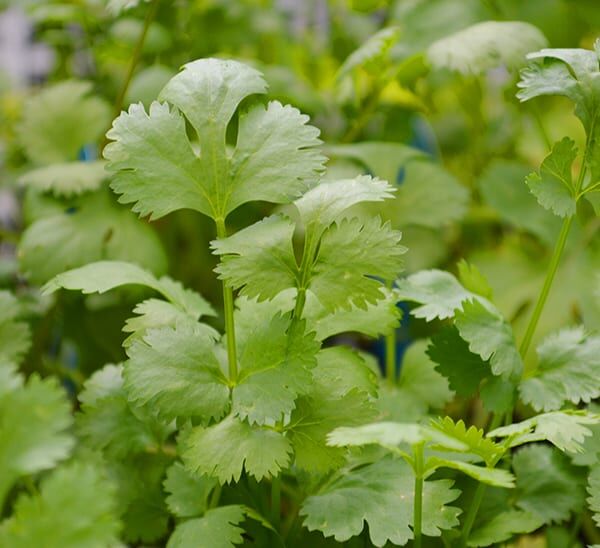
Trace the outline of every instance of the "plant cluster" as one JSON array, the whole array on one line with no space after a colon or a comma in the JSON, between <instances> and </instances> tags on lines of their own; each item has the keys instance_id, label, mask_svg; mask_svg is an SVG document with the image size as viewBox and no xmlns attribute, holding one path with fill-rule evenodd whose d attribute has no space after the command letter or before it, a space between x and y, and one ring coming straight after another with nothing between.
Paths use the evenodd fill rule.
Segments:
<instances>
[{"instance_id":1,"label":"plant cluster","mask_svg":"<svg viewBox=\"0 0 600 548\"><path fill-rule=\"evenodd\" d=\"M593 330L599 289L595 234L600 210L600 41L591 49L545 48L546 37L526 22L486 21L468 25L415 51L403 52L402 29L388 24L349 55L336 71L339 113L351 113L343 133L331 138L282 96L267 100L269 73L242 61L207 56L187 63L176 74L161 72L157 95L121 110L159 4L111 0L113 14L135 7L146 16L127 83L118 97L110 130L111 107L87 82L69 78L28 97L14 127L12 162L20 165L25 230L17 237L18 269L29 285L0 293L0 547L62 547L165 546L172 548L251 546L499 546L518 538L543 538L550 547L600 543L600 338ZM517 69L528 55L516 86L521 103L565 96L583 127L559 135L536 171L513 160L494 157L490 143L483 141L484 111L466 106L466 127L475 136L454 161L469 157L467 183L423 151L391 139L365 139L381 105L390 97L405 110L428 111L436 101L422 83L457 74L459 102L483 96L481 77L497 66ZM489 208L499 211L502 222L528 236L502 244L507 267L492 263L496 276L485 276L469 240L469 223L488 222ZM168 263L188 259L166 221L174 217L191 232L192 254L205 260L206 287L220 287L218 299L179 280ZM521 248L552 248L543 267L518 261ZM408 321L417 340L406 350L397 343ZM382 368L368 348L367 340L383 340ZM461 221L465 228L450 246L441 235ZM98 143L102 158L86 158L90 143ZM117 351L107 342L122 328ZM544 119L536 108L531 116L544 130ZM68 332L76 350L60 339Z\"/></svg>"}]
</instances>

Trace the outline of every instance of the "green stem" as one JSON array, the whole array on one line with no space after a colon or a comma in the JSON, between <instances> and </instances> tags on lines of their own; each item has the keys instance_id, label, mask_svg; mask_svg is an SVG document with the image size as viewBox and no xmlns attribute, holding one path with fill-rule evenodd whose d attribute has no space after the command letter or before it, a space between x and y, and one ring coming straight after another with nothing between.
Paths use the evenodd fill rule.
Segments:
<instances>
[{"instance_id":1,"label":"green stem","mask_svg":"<svg viewBox=\"0 0 600 548\"><path fill-rule=\"evenodd\" d=\"M226 339L227 343L228 368L230 381L234 383L237 378L237 362L235 334L233 289L223 280L223 295ZM222 218L215 219L217 231L217 238L227 238L227 232L224 219Z\"/></svg>"},{"instance_id":2,"label":"green stem","mask_svg":"<svg viewBox=\"0 0 600 548\"><path fill-rule=\"evenodd\" d=\"M280 527L281 501L281 476L276 476L278 477L273 477L271 487L271 502L272 524L275 530L279 531Z\"/></svg>"},{"instance_id":3,"label":"green stem","mask_svg":"<svg viewBox=\"0 0 600 548\"><path fill-rule=\"evenodd\" d=\"M114 117L117 117L120 113L128 90L130 85L137 65L139 61L149 28L156 15L160 0L153 0L146 13L143 26L142 31L134 47L125 79L121 88L115 104L115 113Z\"/></svg>"},{"instance_id":4,"label":"green stem","mask_svg":"<svg viewBox=\"0 0 600 548\"><path fill-rule=\"evenodd\" d=\"M385 371L387 380L392 385L396 383L396 367L397 363L396 344L396 329L394 328L385 338ZM388 282L388 288L392 289L393 285L393 282Z\"/></svg>"},{"instance_id":5,"label":"green stem","mask_svg":"<svg viewBox=\"0 0 600 548\"><path fill-rule=\"evenodd\" d=\"M209 508L213 508L217 507L221 496L222 491L222 487L221 485L217 485L211 494L209 504Z\"/></svg>"},{"instance_id":6,"label":"green stem","mask_svg":"<svg viewBox=\"0 0 600 548\"><path fill-rule=\"evenodd\" d=\"M307 227L305 237L302 257L297 282L298 285L295 305L292 318L295 322L301 319L306 300L306 289L310 275L310 271L314 257L314 232L312 227Z\"/></svg>"},{"instance_id":7,"label":"green stem","mask_svg":"<svg viewBox=\"0 0 600 548\"><path fill-rule=\"evenodd\" d=\"M421 548L422 542L422 506L423 480L424 458L423 460L424 448L423 443L418 443L414 448L415 475L414 494L413 519L414 545L415 548Z\"/></svg>"},{"instance_id":8,"label":"green stem","mask_svg":"<svg viewBox=\"0 0 600 548\"><path fill-rule=\"evenodd\" d=\"M550 263L542 289L540 293L530 320L523 340L520 346L520 355L524 358L528 351L540 317L544 307L559 265L561 257L565 247L572 222L573 217L569 216L564 220Z\"/></svg>"},{"instance_id":9,"label":"green stem","mask_svg":"<svg viewBox=\"0 0 600 548\"><path fill-rule=\"evenodd\" d=\"M461 535L460 547L463 547L467 546L467 542L484 495L486 488L485 484L479 483L476 489L468 511L466 516Z\"/></svg>"}]
</instances>

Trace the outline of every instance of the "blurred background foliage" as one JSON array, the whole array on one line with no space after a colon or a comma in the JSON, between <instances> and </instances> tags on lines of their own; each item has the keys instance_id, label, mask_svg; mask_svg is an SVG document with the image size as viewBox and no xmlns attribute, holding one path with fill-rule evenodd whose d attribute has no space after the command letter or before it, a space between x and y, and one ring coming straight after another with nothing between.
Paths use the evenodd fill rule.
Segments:
<instances>
[{"instance_id":1,"label":"blurred background foliage","mask_svg":"<svg viewBox=\"0 0 600 548\"><path fill-rule=\"evenodd\" d=\"M23 316L33 324L33 346L23 370L57 374L77 387L83 378L105 363L123 360L121 326L138 297L131 289L94 297L65 293L56 300L40 296L39 286L63 270L103 258L132 260L160 274L165 273L200 292L219 309L220 292L213 271L216 261L207 244L215 236L208 219L183 210L153 223L138 219L109 192L100 157L110 120L134 101L148 105L179 67L190 60L212 56L235 58L259 67L270 85L269 98L289 102L306 112L321 131L329 161L328 177L368 172L398 184L397 198L379 211L405 234L406 272L435 267L457 272L457 262L464 257L488 278L496 305L512 321L519 338L538 293L559 227L559 220L539 207L523 182L562 135L585 136L567 101L550 96L523 106L515 97L518 70L525 62L525 53L545 47L591 47L600 30L600 11L595 0L277 0L0 0L0 9L13 17L25 14L32 27L23 40L15 38L11 55L26 60L42 47L43 66L20 66L18 74L0 66L0 287L16 292ZM538 341L551 330L583 320L588 329L600 328L600 221L587 201L579 210L562 265L536 335ZM437 328L412 319L397 332L400 350ZM233 214L231 227L246 225L268 214L272 206L249 204ZM494 24L519 21L497 29ZM422 360L422 350L410 354Z\"/></svg>"}]
</instances>

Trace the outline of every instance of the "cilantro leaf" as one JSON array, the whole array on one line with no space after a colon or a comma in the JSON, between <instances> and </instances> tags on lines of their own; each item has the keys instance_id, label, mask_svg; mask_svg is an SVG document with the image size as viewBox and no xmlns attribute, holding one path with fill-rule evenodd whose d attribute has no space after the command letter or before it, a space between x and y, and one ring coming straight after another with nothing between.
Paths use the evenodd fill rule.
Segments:
<instances>
[{"instance_id":1,"label":"cilantro leaf","mask_svg":"<svg viewBox=\"0 0 600 548\"><path fill-rule=\"evenodd\" d=\"M0 293L0 359L8 362L19 361L29 349L31 336L28 324L18 319L20 313L18 301L12 294L7 291L2 290Z\"/></svg>"},{"instance_id":2,"label":"cilantro leaf","mask_svg":"<svg viewBox=\"0 0 600 548\"><path fill-rule=\"evenodd\" d=\"M78 414L76 423L78 433L88 446L103 450L110 456L119 459L135 453L158 447L170 430L152 417L150 413L146 413L139 409L132 409L127 400L127 395L123 387L122 366L108 365L92 375L84 384L84 390L78 395L82 405L82 413Z\"/></svg>"},{"instance_id":3,"label":"cilantro leaf","mask_svg":"<svg viewBox=\"0 0 600 548\"><path fill-rule=\"evenodd\" d=\"M241 288L240 294L251 298L257 296L259 301L272 298L287 288L295 287L298 270L292 243L295 226L290 220L279 215L273 215L249 226L227 238L213 241L211 245L213 252L222 258L215 271L234 288Z\"/></svg>"},{"instance_id":4,"label":"cilantro leaf","mask_svg":"<svg viewBox=\"0 0 600 548\"><path fill-rule=\"evenodd\" d=\"M24 385L20 377L14 376L9 382L6 391L0 400L0 467L3 471L0 477L0 500L14 481L21 476L52 468L56 463L68 457L74 444L73 437L67 432L72 423L70 405L63 390L59 386L55 379L42 380L36 375L32 375Z\"/></svg>"},{"instance_id":5,"label":"cilantro leaf","mask_svg":"<svg viewBox=\"0 0 600 548\"><path fill-rule=\"evenodd\" d=\"M526 511L510 509L497 514L491 519L478 527L470 534L467 545L475 547L488 546L508 540L514 535L528 533L534 531L543 525L543 520L535 514Z\"/></svg>"},{"instance_id":6,"label":"cilantro leaf","mask_svg":"<svg viewBox=\"0 0 600 548\"><path fill-rule=\"evenodd\" d=\"M437 318L444 319L452 317L456 309L461 307L462 303L471 298L478 298L463 287L452 274L439 270L424 270L397 281L397 294L400 299L417 302L421 305L411 311L412 316L430 321Z\"/></svg>"},{"instance_id":7,"label":"cilantro leaf","mask_svg":"<svg viewBox=\"0 0 600 548\"><path fill-rule=\"evenodd\" d=\"M294 202L299 212L300 218L305 227L314 226L318 237L348 209L357 204L367 202L380 202L393 196L394 188L386 182L363 174L353 179L346 179L331 181L323 181L318 185L309 190Z\"/></svg>"},{"instance_id":8,"label":"cilantro leaf","mask_svg":"<svg viewBox=\"0 0 600 548\"><path fill-rule=\"evenodd\" d=\"M19 257L21 270L35 283L44 283L57 274L82 265L103 259L131 261L158 273L166 271L166 256L157 235L149 225L141 221L128 211L114 205L108 192L104 191L86 194L67 204L59 202L60 210L53 214L36 220L24 231L19 247Z\"/></svg>"},{"instance_id":9,"label":"cilantro leaf","mask_svg":"<svg viewBox=\"0 0 600 548\"><path fill-rule=\"evenodd\" d=\"M578 405L581 401L587 403L600 396L600 387L597 382L598 368L600 364L600 337L586 336L582 328L575 328L563 330L546 338L538 348L539 362L535 370L524 379L519 386L519 392L522 400L538 411L551 411L559 409L568 401Z\"/></svg>"},{"instance_id":10,"label":"cilantro leaf","mask_svg":"<svg viewBox=\"0 0 600 548\"><path fill-rule=\"evenodd\" d=\"M365 308L368 303L374 303L383 296L380 291L381 283L372 276L388 280L393 279L403 267L401 257L407 250L398 244L402 233L392 230L389 223L382 224L380 219L376 217L363 222L356 218L349 220L343 220L332 225L323 233L317 259L313 267L308 287L316 295L320 302L326 309L349 308L351 303L360 308Z\"/></svg>"},{"instance_id":11,"label":"cilantro leaf","mask_svg":"<svg viewBox=\"0 0 600 548\"><path fill-rule=\"evenodd\" d=\"M218 479L221 484L240 480L243 469L258 481L278 474L280 470L289 464L291 451L290 441L280 433L270 428L251 425L229 414L223 421L205 428L195 426L185 443L185 449L183 453L183 460L187 469L196 474L204 474Z\"/></svg>"},{"instance_id":12,"label":"cilantro leaf","mask_svg":"<svg viewBox=\"0 0 600 548\"><path fill-rule=\"evenodd\" d=\"M183 464L179 462L175 462L168 468L164 484L164 489L169 494L166 499L167 505L172 514L178 517L192 517L204 514L208 508L208 498L212 490L217 484L216 480L203 476L193 476L184 468Z\"/></svg>"},{"instance_id":13,"label":"cilantro leaf","mask_svg":"<svg viewBox=\"0 0 600 548\"><path fill-rule=\"evenodd\" d=\"M304 524L310 530L319 530L327 537L333 536L337 542L343 542L361 533L366 522L369 528L369 535L372 543L379 547L389 541L395 544L404 545L412 538L412 529L414 477L408 464L401 460L384 459L378 462L348 472L329 483L318 493L306 498L300 513L305 516ZM429 536L439 536L442 530L457 526L460 509L447 505L458 497L459 491L451 489L452 482L448 480L426 481L423 487L423 534Z\"/></svg>"},{"instance_id":14,"label":"cilantro leaf","mask_svg":"<svg viewBox=\"0 0 600 548\"><path fill-rule=\"evenodd\" d=\"M39 493L32 495L21 495L15 504L13 516L0 524L0 545L15 548L29 548L33 546L43 546L49 548L62 548L69 547L88 548L117 545L120 524L115 514L115 498L114 485L101 475L97 467L79 462L74 462L58 469L42 481Z\"/></svg>"},{"instance_id":15,"label":"cilantro leaf","mask_svg":"<svg viewBox=\"0 0 600 548\"><path fill-rule=\"evenodd\" d=\"M524 63L526 54L531 51L543 47L547 44L547 40L538 28L528 23L519 21L484 21L473 25L435 41L427 50L427 56L432 65L437 68L447 68L465 74L481 74L490 69L503 65L512 68L518 67Z\"/></svg>"},{"instance_id":16,"label":"cilantro leaf","mask_svg":"<svg viewBox=\"0 0 600 548\"><path fill-rule=\"evenodd\" d=\"M97 142L110 122L110 108L105 101L90 94L93 86L88 82L67 80L50 86L26 101L22 119L17 128L17 137L27 156L34 164L42 165L76 160L79 151L85 144Z\"/></svg>"},{"instance_id":17,"label":"cilantro leaf","mask_svg":"<svg viewBox=\"0 0 600 548\"><path fill-rule=\"evenodd\" d=\"M257 104L239 119L236 148L231 156L226 152L226 134L229 123L241 101L249 95L265 92L266 85L259 72L238 62L215 59L202 59L185 65L182 71L171 79L163 89L160 97L168 103L153 102L147 115L142 105L133 105L115 121L107 136L113 141L105 148L104 155L109 162L108 167L115 175L112 186L124 203L134 203L133 210L156 219L178 209L190 208L216 219L223 219L232 211L247 201L260 200L282 203L300 194L321 170L324 159L315 148L319 145L318 130L307 124L308 117L291 107L273 101L265 108ZM185 118L194 127L200 146L200 154L196 153L186 133ZM168 182L169 193L163 192L164 180Z\"/></svg>"},{"instance_id":18,"label":"cilantro leaf","mask_svg":"<svg viewBox=\"0 0 600 548\"><path fill-rule=\"evenodd\" d=\"M546 440L563 451L574 453L582 452L582 444L587 436L592 435L587 425L600 424L600 416L582 411L563 411L559 412L551 412L538 415L524 421L496 429L487 433L488 437L510 438L510 448L527 443Z\"/></svg>"},{"instance_id":19,"label":"cilantro leaf","mask_svg":"<svg viewBox=\"0 0 600 548\"><path fill-rule=\"evenodd\" d=\"M476 393L482 380L489 375L489 364L478 355L470 351L468 343L460 337L458 330L453 326L443 329L433 336L427 351L428 355L436 365L436 370L448 379L450 388L460 396L469 397Z\"/></svg>"},{"instance_id":20,"label":"cilantro leaf","mask_svg":"<svg viewBox=\"0 0 600 548\"><path fill-rule=\"evenodd\" d=\"M108 175L105 170L105 161L92 161L90 162L76 162L56 163L29 171L20 178L21 183L42 192L51 192L54 196L67 198L87 192L98 190Z\"/></svg>"},{"instance_id":21,"label":"cilantro leaf","mask_svg":"<svg viewBox=\"0 0 600 548\"><path fill-rule=\"evenodd\" d=\"M511 327L493 306L485 306L480 300L471 300L463 303L462 310L456 313L455 324L462 338L469 343L469 350L478 355L485 361L489 360L492 374L507 377L518 377L523 369L523 363L515 344L514 335Z\"/></svg>"},{"instance_id":22,"label":"cilantro leaf","mask_svg":"<svg viewBox=\"0 0 600 548\"><path fill-rule=\"evenodd\" d=\"M162 417L167 419L199 417L205 420L222 417L229 408L229 391L226 380L214 352L214 341L211 330L206 328L201 324L196 324L150 330L143 338L135 340L127 350L129 358L125 365L124 373L125 385L130 401L139 405L149 405Z\"/></svg>"},{"instance_id":23,"label":"cilantro leaf","mask_svg":"<svg viewBox=\"0 0 600 548\"><path fill-rule=\"evenodd\" d=\"M513 469L516 475L516 506L540 518L543 523L548 523L564 521L568 519L571 513L579 514L583 509L585 496L584 479L580 468L573 466L567 457L549 446L537 444L522 448L514 454L512 462Z\"/></svg>"},{"instance_id":24,"label":"cilantro leaf","mask_svg":"<svg viewBox=\"0 0 600 548\"><path fill-rule=\"evenodd\" d=\"M572 216L576 210L576 200L574 184L571 171L573 163L577 155L574 141L566 136L552 147L552 151L542 162L539 174L534 172L526 178L526 183L530 190L536 197L541 206L551 211L560 217Z\"/></svg>"},{"instance_id":25,"label":"cilantro leaf","mask_svg":"<svg viewBox=\"0 0 600 548\"><path fill-rule=\"evenodd\" d=\"M290 323L289 316L276 315L270 322L257 324L256 328L243 338L238 337L239 372L232 394L232 412L242 419L246 419L251 423L266 424L294 410L296 398L309 390L312 380L311 369L316 365L315 356L319 348L312 335L304 334L302 330L289 331Z\"/></svg>"},{"instance_id":26,"label":"cilantro leaf","mask_svg":"<svg viewBox=\"0 0 600 548\"><path fill-rule=\"evenodd\" d=\"M596 465L591 469L588 480L587 491L589 495L587 501L589 508L593 513L593 518L596 524L600 526L600 466Z\"/></svg>"}]
</instances>

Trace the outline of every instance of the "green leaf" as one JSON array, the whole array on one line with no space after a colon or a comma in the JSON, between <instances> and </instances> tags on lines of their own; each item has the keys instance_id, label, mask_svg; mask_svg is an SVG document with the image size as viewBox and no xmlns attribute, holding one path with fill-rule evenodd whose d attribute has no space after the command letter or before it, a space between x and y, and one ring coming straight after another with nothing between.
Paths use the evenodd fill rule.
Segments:
<instances>
[{"instance_id":1,"label":"green leaf","mask_svg":"<svg viewBox=\"0 0 600 548\"><path fill-rule=\"evenodd\" d=\"M125 365L124 373L126 390L130 401L138 405L148 406L159 415L169 420L179 417L184 418L198 417L204 420L221 418L229 409L229 391L226 380L214 352L215 345L212 330L200 324L179 326L174 329L169 327L151 330L142 338L134 341L127 350L129 358Z\"/></svg>"},{"instance_id":2,"label":"green leaf","mask_svg":"<svg viewBox=\"0 0 600 548\"><path fill-rule=\"evenodd\" d=\"M77 432L89 447L105 451L110 457L119 459L129 455L157 448L170 430L148 414L139 409L132 409L127 400L127 395L123 387L122 366L108 365L92 375L84 384L84 389L79 395L82 412L77 417Z\"/></svg>"},{"instance_id":3,"label":"green leaf","mask_svg":"<svg viewBox=\"0 0 600 548\"><path fill-rule=\"evenodd\" d=\"M600 337L586 336L582 327L562 330L546 338L538 348L539 363L534 371L526 376L519 386L519 392L522 400L533 407L536 411L551 411L560 409L566 401L574 404L587 403L600 396L600 386L598 382L598 369L600 365Z\"/></svg>"},{"instance_id":4,"label":"green leaf","mask_svg":"<svg viewBox=\"0 0 600 548\"><path fill-rule=\"evenodd\" d=\"M34 164L41 165L76 160L80 149L87 144L96 142L108 127L110 120L110 108L104 100L91 95L92 85L88 82L68 80L49 86L26 101L23 112L23 117L17 128L17 137L27 156Z\"/></svg>"},{"instance_id":5,"label":"green leaf","mask_svg":"<svg viewBox=\"0 0 600 548\"><path fill-rule=\"evenodd\" d=\"M486 437L510 438L509 446L513 447L531 442L547 440L561 450L573 453L582 452L582 444L587 436L592 435L587 425L600 424L600 416L582 411L562 411L560 412L551 412L538 415L524 421L507 426L498 428L488 433Z\"/></svg>"},{"instance_id":6,"label":"green leaf","mask_svg":"<svg viewBox=\"0 0 600 548\"><path fill-rule=\"evenodd\" d=\"M467 544L468 546L479 547L488 546L506 541L515 535L529 533L534 531L543 525L543 520L536 515L525 511L510 509L497 514L491 519L475 529L470 535Z\"/></svg>"},{"instance_id":7,"label":"green leaf","mask_svg":"<svg viewBox=\"0 0 600 548\"><path fill-rule=\"evenodd\" d=\"M435 429L467 446L467 451L475 455L485 462L487 466L494 466L498 458L506 451L503 447L484 437L484 431L473 426L467 428L463 420L456 422L448 416L441 419L432 420L431 426Z\"/></svg>"},{"instance_id":8,"label":"green leaf","mask_svg":"<svg viewBox=\"0 0 600 548\"><path fill-rule=\"evenodd\" d=\"M397 281L397 292L399 299L416 302L421 305L411 311L411 315L430 321L437 318L442 319L453 317L456 309L460 308L463 302L471 298L478 298L463 287L452 274L439 270L424 270Z\"/></svg>"},{"instance_id":9,"label":"green leaf","mask_svg":"<svg viewBox=\"0 0 600 548\"><path fill-rule=\"evenodd\" d=\"M359 48L350 54L339 69L337 76L340 79L348 75L357 68L364 68L370 72L373 70L380 70L382 66L386 64L389 56L390 50L397 41L400 35L400 28L392 26L380 30L363 42Z\"/></svg>"},{"instance_id":10,"label":"green leaf","mask_svg":"<svg viewBox=\"0 0 600 548\"><path fill-rule=\"evenodd\" d=\"M30 347L30 342L31 336L28 324L19 320L19 304L16 298L9 291L0 290L0 361L13 362L17 362L21 360Z\"/></svg>"},{"instance_id":11,"label":"green leaf","mask_svg":"<svg viewBox=\"0 0 600 548\"><path fill-rule=\"evenodd\" d=\"M239 373L232 391L232 410L234 414L252 423L267 424L294 410L296 397L309 391L312 380L311 369L316 366L315 356L320 347L311 334L305 334L302 329L291 330L289 316L276 315L267 323L260 323L242 339L238 336Z\"/></svg>"},{"instance_id":12,"label":"green leaf","mask_svg":"<svg viewBox=\"0 0 600 548\"><path fill-rule=\"evenodd\" d=\"M399 244L401 232L392 230L389 223L382 224L380 219L376 217L363 222L356 218L349 220L343 220L332 225L323 233L317 259L313 267L308 286L326 309L350 308L351 304L362 309L382 298L381 282L372 277L388 280L395 278L402 268L402 256L407 250Z\"/></svg>"},{"instance_id":13,"label":"green leaf","mask_svg":"<svg viewBox=\"0 0 600 548\"><path fill-rule=\"evenodd\" d=\"M98 190L108 175L105 170L105 161L93 161L91 162L76 162L56 163L30 171L20 178L21 183L42 192L51 192L54 196L67 198L87 192Z\"/></svg>"},{"instance_id":14,"label":"green leaf","mask_svg":"<svg viewBox=\"0 0 600 548\"><path fill-rule=\"evenodd\" d=\"M542 162L539 173L532 173L526 179L526 183L530 190L536 197L540 205L546 209L550 210L559 217L565 217L574 215L576 211L576 200L574 184L572 177L572 166L577 154L574 141L566 137L553 146L552 151Z\"/></svg>"},{"instance_id":15,"label":"green leaf","mask_svg":"<svg viewBox=\"0 0 600 548\"><path fill-rule=\"evenodd\" d=\"M581 468L576 467L571 464L568 457L548 446L536 444L521 449L514 454L512 463L516 478L516 503L518 507L540 518L545 524L554 522L567 521L572 513L578 514L583 510L585 496L584 481Z\"/></svg>"},{"instance_id":16,"label":"green leaf","mask_svg":"<svg viewBox=\"0 0 600 548\"><path fill-rule=\"evenodd\" d=\"M272 215L224 239L216 240L211 243L212 251L221 257L221 261L215 270L223 280L236 289L241 288L241 295L249 297L258 297L259 301L273 298L282 291L296 286L296 279L299 271L294 254L292 243L295 226L290 220L279 215Z\"/></svg>"},{"instance_id":17,"label":"green leaf","mask_svg":"<svg viewBox=\"0 0 600 548\"><path fill-rule=\"evenodd\" d=\"M379 548L389 541L404 546L413 536L411 528L413 515L414 477L408 464L401 460L384 459L378 462L345 473L322 488L320 492L307 498L301 509L301 514L306 516L304 523L309 530L319 530L327 537L333 536L337 542L343 542L361 533L366 523L369 528L370 541ZM440 536L442 530L457 526L460 509L447 505L458 497L459 491L451 489L452 482L448 480L426 481L423 488L423 534L429 536Z\"/></svg>"},{"instance_id":18,"label":"green leaf","mask_svg":"<svg viewBox=\"0 0 600 548\"><path fill-rule=\"evenodd\" d=\"M469 350L478 355L485 361L489 360L491 369L494 375L508 377L517 377L521 375L523 368L523 363L515 344L514 335L511 327L491 304L487 306L478 300L470 300L462 304L462 310L456 313L455 324L462 338L469 343Z\"/></svg>"},{"instance_id":19,"label":"green leaf","mask_svg":"<svg viewBox=\"0 0 600 548\"><path fill-rule=\"evenodd\" d=\"M549 211L539 207L536 199L523 182L531 172L531 167L524 163L505 160L493 160L484 171L478 182L479 189L482 195L484 202L494 208L503 221L519 229L533 233L549 246L553 245L557 238L560 230L560 220Z\"/></svg>"},{"instance_id":20,"label":"green leaf","mask_svg":"<svg viewBox=\"0 0 600 548\"><path fill-rule=\"evenodd\" d=\"M231 548L244 542L243 530L239 525L247 518L251 518L259 522L267 528L272 529L270 525L261 515L249 508L241 505L228 505L209 510L203 517L186 521L176 527L167 544L167 548Z\"/></svg>"},{"instance_id":21,"label":"green leaf","mask_svg":"<svg viewBox=\"0 0 600 548\"><path fill-rule=\"evenodd\" d=\"M280 433L268 427L253 426L229 414L223 421L206 428L194 427L185 443L183 458L186 468L195 474L202 474L217 478L221 484L239 480L243 470L258 481L264 478L275 476L289 464L292 447L289 440Z\"/></svg>"},{"instance_id":22,"label":"green leaf","mask_svg":"<svg viewBox=\"0 0 600 548\"><path fill-rule=\"evenodd\" d=\"M344 463L345 450L326 445L326 435L336 427L358 425L373 419L375 414L370 396L375 395L377 379L362 358L351 350L338 346L321 350L317 355L317 365L313 371L313 381L310 392L296 401L296 406L285 429L294 449L296 466L306 471L323 473Z\"/></svg>"},{"instance_id":23,"label":"green leaf","mask_svg":"<svg viewBox=\"0 0 600 548\"><path fill-rule=\"evenodd\" d=\"M444 459L436 457L431 457L426 460L425 466L428 471L434 471L441 467L453 469L461 472L475 479L479 482L496 487L509 488L514 487L514 478L512 474L505 470L498 468L479 466L459 460Z\"/></svg>"},{"instance_id":24,"label":"green leaf","mask_svg":"<svg viewBox=\"0 0 600 548\"><path fill-rule=\"evenodd\" d=\"M386 182L366 175L362 175L352 179L347 179L331 181L323 181L294 202L299 212L300 218L305 227L315 226L317 231L317 237L320 237L321 233L335 221L339 219L344 212L356 204L367 202L380 202L393 196L394 188Z\"/></svg>"},{"instance_id":25,"label":"green leaf","mask_svg":"<svg viewBox=\"0 0 600 548\"><path fill-rule=\"evenodd\" d=\"M476 393L482 380L489 375L489 364L478 355L469 350L469 344L461 338L457 329L453 326L443 329L433 336L427 351L428 355L436 365L436 370L448 379L449 387L461 397L469 397Z\"/></svg>"},{"instance_id":26,"label":"green leaf","mask_svg":"<svg viewBox=\"0 0 600 548\"><path fill-rule=\"evenodd\" d=\"M68 457L74 444L73 437L67 432L72 423L71 408L64 392L53 378L42 380L36 375L32 375L24 386L20 377L12 377L9 381L8 389L0 399L0 468L3 472L0 476L0 500L15 480L21 476L52 468L56 463Z\"/></svg>"},{"instance_id":27,"label":"green leaf","mask_svg":"<svg viewBox=\"0 0 600 548\"><path fill-rule=\"evenodd\" d=\"M489 300L491 300L493 293L493 291L487 280L475 264L468 263L465 259L461 259L457 264L460 283L468 290Z\"/></svg>"},{"instance_id":28,"label":"green leaf","mask_svg":"<svg viewBox=\"0 0 600 548\"><path fill-rule=\"evenodd\" d=\"M427 50L427 56L431 64L436 68L447 68L465 74L481 74L493 68L504 65L511 69L524 65L526 53L544 47L547 43L546 38L538 28L528 23L519 21L485 21L473 25L435 41Z\"/></svg>"},{"instance_id":29,"label":"green leaf","mask_svg":"<svg viewBox=\"0 0 600 548\"><path fill-rule=\"evenodd\" d=\"M187 208L194 209L215 219L222 219L243 203L256 200L284 203L300 194L321 170L324 159L316 149L320 143L317 129L307 124L309 118L292 107L273 102L266 107L255 105L239 118L236 146L231 156L226 149L226 134L229 123L241 101L249 95L265 92L266 85L259 72L238 62L215 59L201 59L185 65L182 71L171 79L163 89L160 97L168 103L153 102L147 115L142 105L133 105L116 119L107 135L112 141L103 152L109 163L108 168L115 173L112 186L124 203L134 203L133 210L144 216L156 219L178 209ZM194 127L201 151L196 152L186 133L185 118Z\"/></svg>"},{"instance_id":30,"label":"green leaf","mask_svg":"<svg viewBox=\"0 0 600 548\"><path fill-rule=\"evenodd\" d=\"M140 0L107 0L107 8L113 15L117 15L124 11L131 9L139 5ZM143 1L147 2L150 0L145 0Z\"/></svg>"},{"instance_id":31,"label":"green leaf","mask_svg":"<svg viewBox=\"0 0 600 548\"><path fill-rule=\"evenodd\" d=\"M183 464L179 462L175 462L168 468L164 484L164 489L169 494L166 499L167 506L172 514L178 517L183 518L199 516L205 513L208 508L208 499L211 492L217 485L216 480L203 476L193 476L184 468Z\"/></svg>"},{"instance_id":32,"label":"green leaf","mask_svg":"<svg viewBox=\"0 0 600 548\"><path fill-rule=\"evenodd\" d=\"M150 272L136 264L120 261L98 261L57 275L43 287L43 293L51 293L61 288L72 290L78 290L85 294L96 293L103 293L124 285L142 285L153 289L160 293L180 309L196 320L205 315L215 315L214 311L208 302L200 295L192 290L186 289L179 283L166 276L158 278ZM141 313L146 314L152 313L147 309L157 306L153 304L142 307Z\"/></svg>"},{"instance_id":33,"label":"green leaf","mask_svg":"<svg viewBox=\"0 0 600 548\"><path fill-rule=\"evenodd\" d=\"M27 228L23 234L19 247L19 256L21 271L25 273L33 283L44 283L54 276L67 270L103 259L131 261L158 273L164 272L167 266L165 253L156 234L149 225L137 219L128 211L113 204L108 192L102 191L97 193L89 193L79 197L75 202L61 204L60 212L37 220Z\"/></svg>"},{"instance_id":34,"label":"green leaf","mask_svg":"<svg viewBox=\"0 0 600 548\"><path fill-rule=\"evenodd\" d=\"M115 514L115 494L113 485L99 473L99 469L89 464L75 462L58 469L42 481L39 493L32 495L21 495L15 504L13 516L0 524L0 545L15 548L30 548L36 546L48 548L95 548L101 546L118 546L118 534L121 526Z\"/></svg>"},{"instance_id":35,"label":"green leaf","mask_svg":"<svg viewBox=\"0 0 600 548\"><path fill-rule=\"evenodd\" d=\"M591 470L589 474L587 489L589 496L587 499L588 506L591 512L593 512L593 518L597 525L600 526L600 466L596 465Z\"/></svg>"},{"instance_id":36,"label":"green leaf","mask_svg":"<svg viewBox=\"0 0 600 548\"><path fill-rule=\"evenodd\" d=\"M381 297L374 303L367 304L366 309L359 308L354 305L349 309L338 309L332 312L323 307L312 293L308 293L304 316L307 321L308 329L315 331L315 335L318 340L324 340L334 335L351 332L358 332L370 337L376 337L391 333L399 324L401 312L397 306L395 293L384 287L380 287Z\"/></svg>"}]
</instances>

